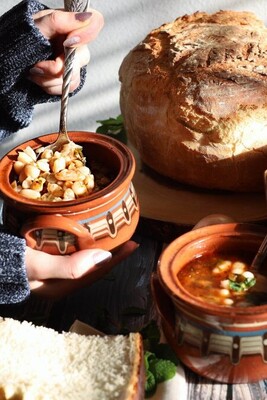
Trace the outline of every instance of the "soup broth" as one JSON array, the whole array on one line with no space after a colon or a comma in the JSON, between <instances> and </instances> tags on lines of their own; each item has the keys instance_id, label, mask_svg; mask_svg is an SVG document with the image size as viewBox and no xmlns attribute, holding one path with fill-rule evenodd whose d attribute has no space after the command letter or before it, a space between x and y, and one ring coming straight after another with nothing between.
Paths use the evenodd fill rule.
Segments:
<instances>
[{"instance_id":1,"label":"soup broth","mask_svg":"<svg viewBox=\"0 0 267 400\"><path fill-rule=\"evenodd\" d=\"M222 306L231 306L244 307L267 304L267 277L263 275L253 274L249 271L250 265L248 258L239 258L231 256L220 255L204 255L196 258L186 265L177 275L180 282L186 291L195 297L203 301Z\"/></svg>"}]
</instances>

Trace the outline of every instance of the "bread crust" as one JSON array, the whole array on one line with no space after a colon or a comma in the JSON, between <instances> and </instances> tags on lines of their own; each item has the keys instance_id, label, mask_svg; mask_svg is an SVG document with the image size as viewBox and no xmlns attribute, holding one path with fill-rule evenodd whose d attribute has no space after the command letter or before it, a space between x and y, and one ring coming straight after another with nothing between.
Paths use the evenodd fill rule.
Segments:
<instances>
[{"instance_id":1,"label":"bread crust","mask_svg":"<svg viewBox=\"0 0 267 400\"><path fill-rule=\"evenodd\" d=\"M132 362L132 375L130 381L128 385L127 390L125 397L126 400L143 400L145 391L145 376L144 359L144 355L143 342L141 334L137 333L130 333L129 338L131 342Z\"/></svg>"},{"instance_id":2,"label":"bread crust","mask_svg":"<svg viewBox=\"0 0 267 400\"><path fill-rule=\"evenodd\" d=\"M181 17L154 30L126 56L121 65L119 75L121 83L120 106L129 139L138 150L143 161L157 172L180 182L210 189L221 189L235 191L260 191L264 189L263 172L267 166L267 30L262 22L254 14L247 12L221 11L214 14L199 12Z\"/></svg>"}]
</instances>

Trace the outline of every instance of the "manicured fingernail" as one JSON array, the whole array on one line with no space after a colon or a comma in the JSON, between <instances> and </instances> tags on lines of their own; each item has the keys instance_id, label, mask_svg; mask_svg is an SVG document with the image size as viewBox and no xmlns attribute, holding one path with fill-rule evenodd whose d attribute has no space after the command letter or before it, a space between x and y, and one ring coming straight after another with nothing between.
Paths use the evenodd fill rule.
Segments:
<instances>
[{"instance_id":1,"label":"manicured fingernail","mask_svg":"<svg viewBox=\"0 0 267 400\"><path fill-rule=\"evenodd\" d=\"M97 265L102 263L102 262L110 260L112 258L112 254L108 251L102 250L104 251L98 251L95 253L93 255L94 264Z\"/></svg>"},{"instance_id":2,"label":"manicured fingernail","mask_svg":"<svg viewBox=\"0 0 267 400\"><path fill-rule=\"evenodd\" d=\"M92 12L79 12L81 13L76 13L75 15L75 19L82 22L87 20L92 16Z\"/></svg>"},{"instance_id":3,"label":"manicured fingernail","mask_svg":"<svg viewBox=\"0 0 267 400\"><path fill-rule=\"evenodd\" d=\"M75 36L72 37L67 39L63 42L63 45L66 47L71 47L71 46L76 44L80 42L81 39L79 38L81 37Z\"/></svg>"},{"instance_id":4,"label":"manicured fingernail","mask_svg":"<svg viewBox=\"0 0 267 400\"><path fill-rule=\"evenodd\" d=\"M44 71L40 68L36 67L32 67L34 68L31 68L29 72L32 74L39 75L44 75Z\"/></svg>"}]
</instances>

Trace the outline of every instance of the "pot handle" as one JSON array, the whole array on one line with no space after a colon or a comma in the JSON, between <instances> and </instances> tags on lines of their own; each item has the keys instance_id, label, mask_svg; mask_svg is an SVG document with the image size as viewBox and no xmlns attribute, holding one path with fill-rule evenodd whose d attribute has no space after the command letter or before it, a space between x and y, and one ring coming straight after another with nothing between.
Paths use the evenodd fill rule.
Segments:
<instances>
[{"instance_id":1,"label":"pot handle","mask_svg":"<svg viewBox=\"0 0 267 400\"><path fill-rule=\"evenodd\" d=\"M57 215L39 215L35 217L28 219L23 225L21 229L21 234L25 239L28 246L32 248L36 248L36 240L33 234L35 230L50 229L55 229L61 231L65 231L75 236L77 240L78 248L80 250L87 249L91 247L95 242L93 238L89 232L85 227L74 221L69 218L63 216Z\"/></svg>"}]
</instances>

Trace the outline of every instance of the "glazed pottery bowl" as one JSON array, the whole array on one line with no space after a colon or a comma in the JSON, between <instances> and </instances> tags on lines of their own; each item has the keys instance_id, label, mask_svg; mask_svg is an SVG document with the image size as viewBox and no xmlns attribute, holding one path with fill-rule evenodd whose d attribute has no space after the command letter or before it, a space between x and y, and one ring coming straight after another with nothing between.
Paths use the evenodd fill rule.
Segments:
<instances>
[{"instance_id":1,"label":"glazed pottery bowl","mask_svg":"<svg viewBox=\"0 0 267 400\"><path fill-rule=\"evenodd\" d=\"M5 225L13 232L24 236L30 247L52 254L69 254L77 250L92 248L100 248L111 251L117 248L131 238L137 225L139 217L139 204L132 181L135 170L135 160L127 146L112 138L104 135L88 132L69 132L70 139L81 146L88 165L91 169L91 163L96 162L107 168L113 178L107 186L96 192L92 192L89 196L69 201L52 202L28 199L15 192L11 186L11 182L14 178L13 163L17 159L18 151L22 150L29 146L34 149L54 142L58 133L49 134L26 142L16 147L0 160L0 192L4 202L4 208L3 217Z\"/></svg>"},{"instance_id":2,"label":"glazed pottery bowl","mask_svg":"<svg viewBox=\"0 0 267 400\"><path fill-rule=\"evenodd\" d=\"M152 280L152 288L155 301L160 317L164 334L182 362L188 367L200 375L220 382L231 383L245 383L257 381L267 377L267 305L262 305L243 307L218 305L209 303L186 290L179 279L178 274L187 264L198 256L218 253L227 255L239 256L245 252L250 258L249 262L251 262L259 247L267 231L264 227L251 224L227 223L203 227L191 231L181 236L168 245L161 255L158 264L157 271Z\"/></svg>"}]
</instances>

